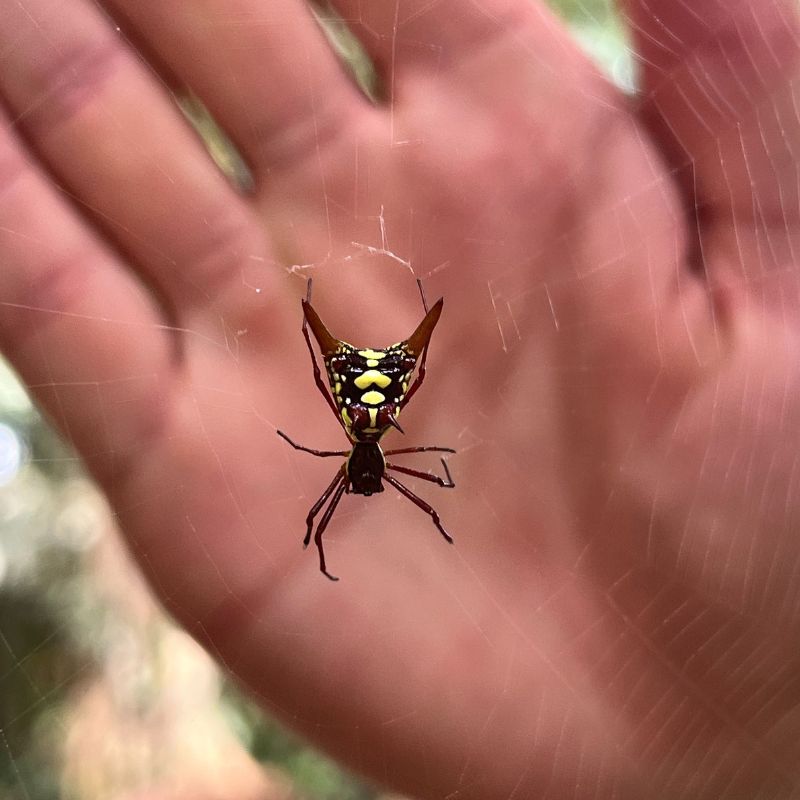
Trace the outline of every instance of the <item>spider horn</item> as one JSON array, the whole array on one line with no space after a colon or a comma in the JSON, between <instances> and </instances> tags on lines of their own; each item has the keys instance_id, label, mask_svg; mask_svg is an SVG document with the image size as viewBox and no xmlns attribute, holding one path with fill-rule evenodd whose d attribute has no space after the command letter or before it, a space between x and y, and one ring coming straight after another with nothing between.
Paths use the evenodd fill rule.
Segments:
<instances>
[{"instance_id":1,"label":"spider horn","mask_svg":"<svg viewBox=\"0 0 800 800\"><path fill-rule=\"evenodd\" d=\"M390 425L396 428L399 432L403 434L405 433L403 429L400 425L395 416L391 412L387 414L387 420Z\"/></svg>"},{"instance_id":2,"label":"spider horn","mask_svg":"<svg viewBox=\"0 0 800 800\"><path fill-rule=\"evenodd\" d=\"M302 307L306 321L310 327L323 355L326 356L336 351L339 344L338 340L333 337L309 302L302 300Z\"/></svg>"},{"instance_id":3,"label":"spider horn","mask_svg":"<svg viewBox=\"0 0 800 800\"><path fill-rule=\"evenodd\" d=\"M443 298L440 298L427 314L414 332L406 341L407 349L417 358L429 343L431 336L441 314L443 305Z\"/></svg>"}]
</instances>

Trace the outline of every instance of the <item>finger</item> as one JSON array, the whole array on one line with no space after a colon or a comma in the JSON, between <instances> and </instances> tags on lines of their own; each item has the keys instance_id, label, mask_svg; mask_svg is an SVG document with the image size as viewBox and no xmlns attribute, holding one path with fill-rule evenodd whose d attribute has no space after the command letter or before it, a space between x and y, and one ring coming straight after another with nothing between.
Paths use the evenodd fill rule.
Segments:
<instances>
[{"instance_id":1,"label":"finger","mask_svg":"<svg viewBox=\"0 0 800 800\"><path fill-rule=\"evenodd\" d=\"M277 171L318 155L320 150L335 145L370 107L345 72L303 0L182 0L165 4L159 0L108 0L108 6L129 21L176 76L200 96L241 148L259 175L267 170Z\"/></svg>"},{"instance_id":2,"label":"finger","mask_svg":"<svg viewBox=\"0 0 800 800\"><path fill-rule=\"evenodd\" d=\"M409 68L451 72L460 65L480 60L485 68L483 79L493 84L495 80L508 79L507 60L521 53L545 75L560 76L562 82L576 70L581 74L588 63L568 40L562 27L550 11L541 4L520 0L443 0L433 3L428 0L378 0L368 3L357 0L333 0L332 4L359 38L384 73L388 94Z\"/></svg>"},{"instance_id":3,"label":"finger","mask_svg":"<svg viewBox=\"0 0 800 800\"><path fill-rule=\"evenodd\" d=\"M44 409L79 450L92 470L111 479L124 473L139 451L157 436L167 416L172 371L172 342L160 313L143 288L116 261L113 255L91 234L35 165L24 157L18 141L11 134L7 117L0 116L0 295L0 345Z\"/></svg>"},{"instance_id":4,"label":"finger","mask_svg":"<svg viewBox=\"0 0 800 800\"><path fill-rule=\"evenodd\" d=\"M26 0L10 5L0 17L0 87L15 120L69 190L90 209L131 258L168 297L174 310L194 306L228 315L245 313L249 305L264 306L251 287L267 284L275 270L269 262L264 235L250 208L224 179L161 86L96 8L82 0Z\"/></svg>"},{"instance_id":5,"label":"finger","mask_svg":"<svg viewBox=\"0 0 800 800\"><path fill-rule=\"evenodd\" d=\"M704 3L701 14L689 4L668 0L627 0L626 7L641 58L643 114L685 185L690 214L713 222L713 236L740 234L738 245L727 249L728 261L742 274L791 261L792 230L800 220L796 163L800 148L800 130L795 85L800 69L800 27L796 5L785 0L740 0Z\"/></svg>"}]
</instances>

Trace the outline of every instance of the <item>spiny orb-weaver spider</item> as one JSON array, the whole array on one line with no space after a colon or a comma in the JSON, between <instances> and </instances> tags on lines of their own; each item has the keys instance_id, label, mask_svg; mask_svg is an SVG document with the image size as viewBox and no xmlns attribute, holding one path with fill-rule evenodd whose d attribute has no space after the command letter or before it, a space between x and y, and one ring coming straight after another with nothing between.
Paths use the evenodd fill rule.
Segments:
<instances>
[{"instance_id":1,"label":"spiny orb-weaver spider","mask_svg":"<svg viewBox=\"0 0 800 800\"><path fill-rule=\"evenodd\" d=\"M440 459L447 479L387 462L383 456L425 452L456 453L452 448L425 446L396 449L383 452L378 441L393 427L404 433L396 418L423 383L429 341L442 311L443 299L428 309L421 281L417 281L426 315L409 338L383 349L358 348L331 335L310 303L312 283L309 279L306 299L301 301L304 317L302 331L311 357L315 383L352 443L352 449L341 451L321 451L299 445L281 431L276 432L295 449L320 457L346 457L333 480L310 510L306 518L307 530L303 545L307 547L311 538L315 518L328 500L332 498L317 527L314 540L318 549L321 572L334 582L339 579L326 570L322 537L343 494L350 493L368 496L384 491L382 480L387 482L429 515L446 541L452 544L453 540L442 525L437 512L387 471L400 472L450 489L455 486L444 458ZM318 344L326 368L331 394L324 385L308 332L309 326ZM409 382L419 360L419 367L415 380Z\"/></svg>"}]
</instances>

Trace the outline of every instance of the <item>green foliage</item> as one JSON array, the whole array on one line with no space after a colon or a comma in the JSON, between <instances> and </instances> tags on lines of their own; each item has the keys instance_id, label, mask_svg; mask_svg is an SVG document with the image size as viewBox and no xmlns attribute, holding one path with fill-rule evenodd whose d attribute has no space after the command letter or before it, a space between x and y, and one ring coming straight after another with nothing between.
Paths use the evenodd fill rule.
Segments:
<instances>
[{"instance_id":1,"label":"green foliage","mask_svg":"<svg viewBox=\"0 0 800 800\"><path fill-rule=\"evenodd\" d=\"M548 4L561 16L572 24L589 24L598 26L611 25L616 15L613 3L609 0L548 0Z\"/></svg>"},{"instance_id":2,"label":"green foliage","mask_svg":"<svg viewBox=\"0 0 800 800\"><path fill-rule=\"evenodd\" d=\"M39 800L58 800L56 750L49 746L53 732L59 725L59 710L71 687L81 673L82 660L76 648L47 604L28 593L4 591L0 595L0 745L0 799L35 798Z\"/></svg>"},{"instance_id":3,"label":"green foliage","mask_svg":"<svg viewBox=\"0 0 800 800\"><path fill-rule=\"evenodd\" d=\"M281 767L292 776L298 790L314 800L376 800L380 794L346 773L332 761L311 748L299 738L289 733L277 723L264 715L256 705L245 697L232 685L227 685L224 694L224 701L235 721L234 725L251 754L262 763Z\"/></svg>"}]
</instances>

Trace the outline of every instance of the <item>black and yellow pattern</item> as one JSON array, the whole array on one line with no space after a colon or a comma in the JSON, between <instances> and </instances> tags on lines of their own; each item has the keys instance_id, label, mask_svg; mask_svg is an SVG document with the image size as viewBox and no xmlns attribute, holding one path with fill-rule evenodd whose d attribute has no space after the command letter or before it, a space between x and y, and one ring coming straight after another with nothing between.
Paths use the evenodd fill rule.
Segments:
<instances>
[{"instance_id":1,"label":"black and yellow pattern","mask_svg":"<svg viewBox=\"0 0 800 800\"><path fill-rule=\"evenodd\" d=\"M371 435L378 439L392 426L398 427L397 422L417 359L410 353L403 342L382 350L359 349L345 342L340 342L337 351L324 360L332 393L347 433L352 437L355 433Z\"/></svg>"}]
</instances>

